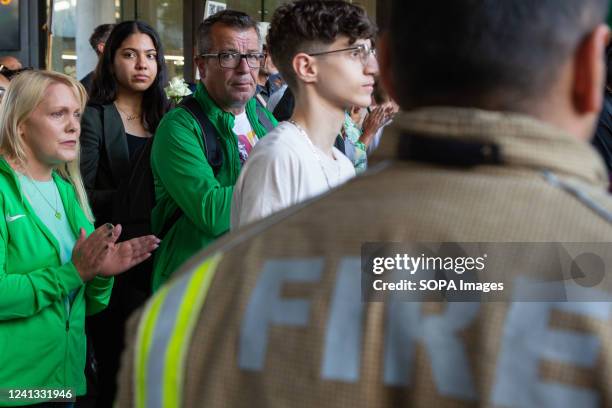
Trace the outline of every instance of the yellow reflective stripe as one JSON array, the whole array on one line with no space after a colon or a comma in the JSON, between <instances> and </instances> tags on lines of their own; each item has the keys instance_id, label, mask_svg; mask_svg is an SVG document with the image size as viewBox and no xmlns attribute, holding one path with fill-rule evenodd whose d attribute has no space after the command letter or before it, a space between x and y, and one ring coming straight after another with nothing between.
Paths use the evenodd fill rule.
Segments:
<instances>
[{"instance_id":1,"label":"yellow reflective stripe","mask_svg":"<svg viewBox=\"0 0 612 408\"><path fill-rule=\"evenodd\" d=\"M222 258L221 254L217 254L207 260L195 270L185 291L168 347L165 356L163 407L182 407L182 391L186 357L189 350L190 341L203 304L219 263Z\"/></svg>"},{"instance_id":2,"label":"yellow reflective stripe","mask_svg":"<svg viewBox=\"0 0 612 408\"><path fill-rule=\"evenodd\" d=\"M169 284L160 289L146 307L140 320L136 341L134 368L134 404L135 408L145 408L146 404L146 394L148 361L147 357L150 349L156 321L169 289Z\"/></svg>"}]
</instances>

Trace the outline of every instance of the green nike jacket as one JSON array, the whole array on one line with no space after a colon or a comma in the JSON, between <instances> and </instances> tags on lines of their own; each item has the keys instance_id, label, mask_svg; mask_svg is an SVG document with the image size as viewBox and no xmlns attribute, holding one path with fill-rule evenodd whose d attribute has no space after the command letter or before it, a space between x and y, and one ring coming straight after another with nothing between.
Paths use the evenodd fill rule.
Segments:
<instances>
[{"instance_id":1,"label":"green nike jacket","mask_svg":"<svg viewBox=\"0 0 612 408\"><path fill-rule=\"evenodd\" d=\"M71 389L74 396L86 393L86 382L84 372L86 357L85 315L95 314L105 308L109 300L114 279L97 277L85 284L72 262L61 264L59 246L55 238L34 212L22 193L17 176L5 160L0 156L0 402L0 406L13 406L30 404L43 401L11 399L8 391L16 389L46 390L51 389ZM94 228L80 208L72 185L56 173L53 177L58 188L69 222L76 237L81 226L90 234ZM77 291L71 305L65 300L71 291Z\"/></svg>"}]
</instances>

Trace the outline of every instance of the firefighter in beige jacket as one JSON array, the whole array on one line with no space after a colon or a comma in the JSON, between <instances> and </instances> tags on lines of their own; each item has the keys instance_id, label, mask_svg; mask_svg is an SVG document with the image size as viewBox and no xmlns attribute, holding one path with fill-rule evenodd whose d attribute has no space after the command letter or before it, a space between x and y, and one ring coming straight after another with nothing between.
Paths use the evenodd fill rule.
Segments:
<instances>
[{"instance_id":1,"label":"firefighter in beige jacket","mask_svg":"<svg viewBox=\"0 0 612 408\"><path fill-rule=\"evenodd\" d=\"M379 44L381 73L388 88L405 110L385 134L371 171L326 195L252 225L239 234L227 236L186 264L131 322L131 341L123 358L119 406L214 407L585 407L612 406L611 370L612 362L611 302L474 302L402 303L362 302L360 252L365 242L567 242L600 243L612 240L612 201L607 195L604 165L587 142L600 106L604 71L602 57L608 29L600 23L607 5L596 0L556 0L523 4L519 2L444 2L442 15L434 2L395 0L390 35ZM593 292L610 294L612 278L605 275ZM451 78L459 71L473 87L470 94ZM440 46L451 48L445 65L436 66ZM448 76L427 82L432 65ZM516 75L504 75L520 60L523 65ZM469 57L482 62L489 73L470 63ZM472 26L482 27L477 37L465 31ZM523 260L507 257L506 264L519 263ZM552 60L542 64L538 52ZM415 65L409 69L401 63L408 60Z\"/></svg>"}]
</instances>

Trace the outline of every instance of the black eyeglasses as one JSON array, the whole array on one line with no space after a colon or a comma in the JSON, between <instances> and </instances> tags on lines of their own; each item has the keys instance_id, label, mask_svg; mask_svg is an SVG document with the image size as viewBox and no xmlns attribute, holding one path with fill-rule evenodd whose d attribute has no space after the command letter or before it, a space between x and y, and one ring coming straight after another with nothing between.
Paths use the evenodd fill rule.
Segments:
<instances>
[{"instance_id":1,"label":"black eyeglasses","mask_svg":"<svg viewBox=\"0 0 612 408\"><path fill-rule=\"evenodd\" d=\"M360 59L363 65L366 65L371 55L372 56L376 57L376 50L368 45L364 44L361 44L356 46L335 50L328 51L308 54L308 55L313 56L319 56L349 51L355 51L356 54Z\"/></svg>"},{"instance_id":2,"label":"black eyeglasses","mask_svg":"<svg viewBox=\"0 0 612 408\"><path fill-rule=\"evenodd\" d=\"M248 53L244 54L237 52L221 52L213 54L214 53L201 54L200 57L209 58L214 57L218 58L219 63L221 67L231 69L237 68L240 64L242 59L244 58L250 68L260 68L264 63L267 56L263 53Z\"/></svg>"},{"instance_id":3,"label":"black eyeglasses","mask_svg":"<svg viewBox=\"0 0 612 408\"><path fill-rule=\"evenodd\" d=\"M33 67L24 67L19 69L13 70L9 69L5 66L0 64L0 73L4 76L9 80L10 80L15 76L25 71L32 70L33 70Z\"/></svg>"}]
</instances>

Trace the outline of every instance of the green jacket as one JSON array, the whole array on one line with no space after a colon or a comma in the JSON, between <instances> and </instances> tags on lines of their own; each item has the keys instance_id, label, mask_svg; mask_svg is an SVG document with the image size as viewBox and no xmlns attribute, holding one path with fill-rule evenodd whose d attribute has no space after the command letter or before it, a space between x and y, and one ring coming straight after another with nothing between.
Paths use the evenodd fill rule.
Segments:
<instances>
[{"instance_id":1,"label":"green jacket","mask_svg":"<svg viewBox=\"0 0 612 408\"><path fill-rule=\"evenodd\" d=\"M208 115L217 132L224 157L223 164L216 177L205 156L200 126L190 113L181 108L174 109L166 114L157 129L152 147L151 166L155 183L156 205L152 212L152 229L154 234L160 234L167 220L171 218L178 206L182 209L183 214L167 233L155 254L152 288L154 292L182 264L194 254L228 231L230 226L230 214L233 189L241 168L236 137L232 131L234 116L223 111L210 99L202 83L198 83L194 96ZM274 126L277 122L271 114L265 111ZM254 98L248 103L255 104ZM258 133L259 138L266 135Z\"/></svg>"},{"instance_id":2,"label":"green jacket","mask_svg":"<svg viewBox=\"0 0 612 408\"><path fill-rule=\"evenodd\" d=\"M0 158L0 391L15 388L71 388L78 396L86 393L86 383L84 373L86 354L86 340L84 328L85 315L94 314L105 308L109 300L113 282L112 278L96 278L84 285L72 261L61 265L59 247L55 238L35 213L23 195L16 175L4 159ZM58 188L69 222L76 236L82 226L89 234L94 228L82 212L71 184L54 173L54 179ZM35 403L32 401L7 401L4 395L0 395L0 406L21 405ZM65 301L68 294L76 289L76 294L69 310Z\"/></svg>"}]
</instances>

